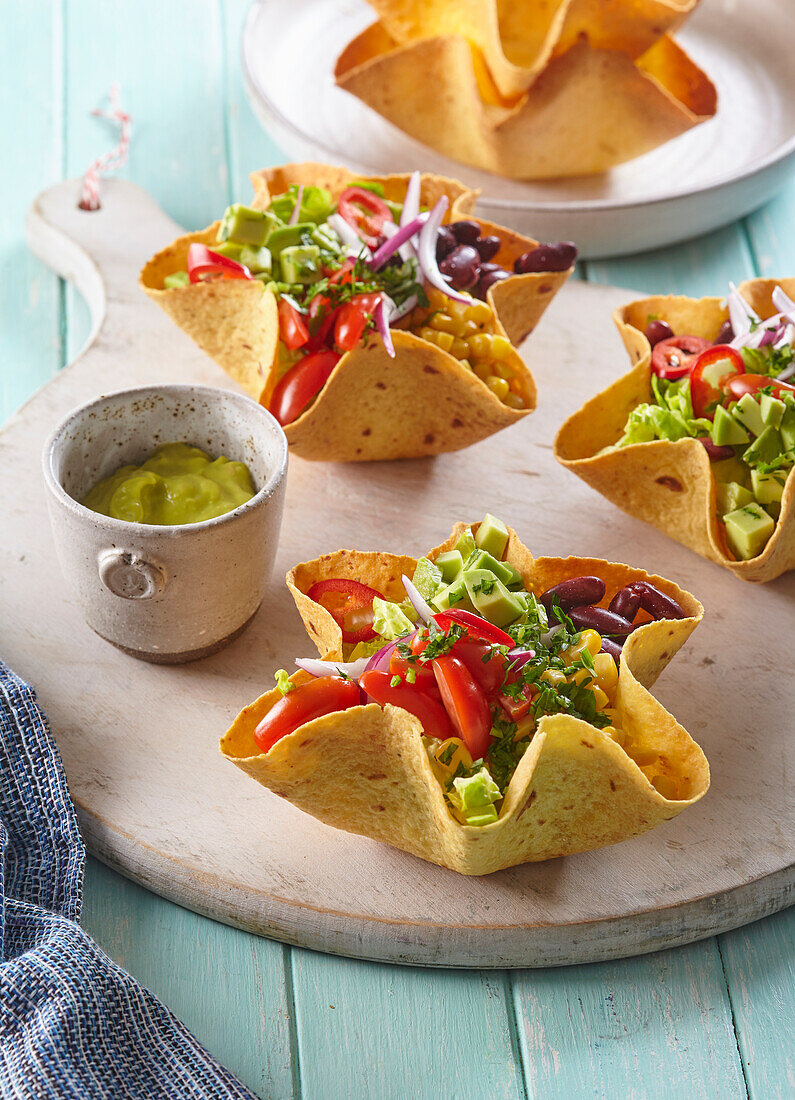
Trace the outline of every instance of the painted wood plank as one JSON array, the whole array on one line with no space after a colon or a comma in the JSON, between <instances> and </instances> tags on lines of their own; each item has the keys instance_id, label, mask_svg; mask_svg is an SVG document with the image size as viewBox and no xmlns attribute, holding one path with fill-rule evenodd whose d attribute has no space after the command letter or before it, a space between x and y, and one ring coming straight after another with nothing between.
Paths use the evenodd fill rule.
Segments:
<instances>
[{"instance_id":1,"label":"painted wood plank","mask_svg":"<svg viewBox=\"0 0 795 1100\"><path fill-rule=\"evenodd\" d=\"M3 79L0 83L0 116L3 120L3 141L13 160L0 174L0 263L6 276L0 282L0 363L0 424L62 365L60 280L28 251L24 241L24 219L31 197L46 185L60 178L62 170L62 136L63 34L60 0L34 0L24 4L7 2L2 5Z\"/></svg>"},{"instance_id":2,"label":"painted wood plank","mask_svg":"<svg viewBox=\"0 0 795 1100\"><path fill-rule=\"evenodd\" d=\"M795 908L719 937L719 943L732 1004L738 1041L751 1100L788 1100L795 1095L795 964L793 960L793 944L795 940Z\"/></svg>"},{"instance_id":3,"label":"painted wood plank","mask_svg":"<svg viewBox=\"0 0 795 1100\"><path fill-rule=\"evenodd\" d=\"M788 187L773 201L746 219L746 227L756 263L757 273L767 276L784 276L795 270L795 176Z\"/></svg>"},{"instance_id":4,"label":"painted wood plank","mask_svg":"<svg viewBox=\"0 0 795 1100\"><path fill-rule=\"evenodd\" d=\"M290 1055L292 1023L288 949L276 943L240 932L169 903L91 859L87 866L82 924L112 958L164 1001L211 1052L257 1094L272 1100L292 1100L297 1095Z\"/></svg>"},{"instance_id":5,"label":"painted wood plank","mask_svg":"<svg viewBox=\"0 0 795 1100\"><path fill-rule=\"evenodd\" d=\"M529 1096L549 1100L568 1100L572 1097L630 1097L634 1100L656 1100L670 1094L693 1100L742 1100L746 1094L720 959L714 941L620 962L520 973L513 976L517 1018Z\"/></svg>"},{"instance_id":6,"label":"painted wood plank","mask_svg":"<svg viewBox=\"0 0 795 1100\"><path fill-rule=\"evenodd\" d=\"M440 1096L455 1098L488 1096L494 1100L523 1100L525 1095L514 1032L508 982L505 972L433 971L349 961L294 948L293 965L303 1100L437 1100Z\"/></svg>"}]
</instances>

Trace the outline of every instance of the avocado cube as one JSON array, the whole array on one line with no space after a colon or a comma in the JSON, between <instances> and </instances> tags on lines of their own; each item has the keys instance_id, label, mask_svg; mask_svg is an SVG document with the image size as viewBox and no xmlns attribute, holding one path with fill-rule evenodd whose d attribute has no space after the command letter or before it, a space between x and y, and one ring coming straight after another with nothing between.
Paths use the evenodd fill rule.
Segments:
<instances>
[{"instance_id":1,"label":"avocado cube","mask_svg":"<svg viewBox=\"0 0 795 1100\"><path fill-rule=\"evenodd\" d=\"M470 527L466 527L460 536L454 548L461 554L463 562L466 562L475 550L475 541Z\"/></svg>"},{"instance_id":2,"label":"avocado cube","mask_svg":"<svg viewBox=\"0 0 795 1100\"><path fill-rule=\"evenodd\" d=\"M738 401L733 411L734 418L754 436L761 436L766 426L763 420L760 403L752 394L746 393Z\"/></svg>"},{"instance_id":3,"label":"avocado cube","mask_svg":"<svg viewBox=\"0 0 795 1100\"><path fill-rule=\"evenodd\" d=\"M516 620L524 611L524 605L514 594L510 593L503 583L489 570L481 569L468 569L462 575L469 597L476 611L494 625L502 627Z\"/></svg>"},{"instance_id":4,"label":"avocado cube","mask_svg":"<svg viewBox=\"0 0 795 1100\"><path fill-rule=\"evenodd\" d=\"M760 407L763 421L767 425L775 428L779 428L786 408L784 402L775 397L764 393L760 395Z\"/></svg>"},{"instance_id":5,"label":"avocado cube","mask_svg":"<svg viewBox=\"0 0 795 1100\"><path fill-rule=\"evenodd\" d=\"M463 569L463 560L460 551L454 549L439 555L435 560L435 564L441 573L443 582L448 586L459 577Z\"/></svg>"},{"instance_id":6,"label":"avocado cube","mask_svg":"<svg viewBox=\"0 0 795 1100\"><path fill-rule=\"evenodd\" d=\"M284 248L301 245L304 235L310 235L314 227L312 223L299 223L295 225L279 226L268 236L267 245L274 258L278 257Z\"/></svg>"},{"instance_id":7,"label":"avocado cube","mask_svg":"<svg viewBox=\"0 0 795 1100\"><path fill-rule=\"evenodd\" d=\"M427 601L443 587L443 580L440 569L428 557L422 557L417 562L412 579L414 585L422 597Z\"/></svg>"},{"instance_id":8,"label":"avocado cube","mask_svg":"<svg viewBox=\"0 0 795 1100\"><path fill-rule=\"evenodd\" d=\"M278 219L270 212L255 210L238 203L229 206L224 215L218 233L218 241L232 241L257 247L264 245L273 229L280 224Z\"/></svg>"},{"instance_id":9,"label":"avocado cube","mask_svg":"<svg viewBox=\"0 0 795 1100\"><path fill-rule=\"evenodd\" d=\"M780 501L783 495L784 485L786 475L784 471L765 473L753 468L751 475L754 496L759 503L764 505Z\"/></svg>"},{"instance_id":10,"label":"avocado cube","mask_svg":"<svg viewBox=\"0 0 795 1100\"><path fill-rule=\"evenodd\" d=\"M735 445L749 442L750 438L748 431L743 427L741 423L722 407L718 405L715 410L714 419L711 434L713 442L717 445Z\"/></svg>"},{"instance_id":11,"label":"avocado cube","mask_svg":"<svg viewBox=\"0 0 795 1100\"><path fill-rule=\"evenodd\" d=\"M283 248L279 255L279 260L282 279L289 283L300 283L306 285L316 282L321 278L320 263L320 248L316 245L296 245Z\"/></svg>"},{"instance_id":12,"label":"avocado cube","mask_svg":"<svg viewBox=\"0 0 795 1100\"><path fill-rule=\"evenodd\" d=\"M247 246L243 246L237 258L238 262L246 266L252 274L258 274L266 273L270 275L272 267L272 261L271 254L268 248L264 246L257 248Z\"/></svg>"},{"instance_id":13,"label":"avocado cube","mask_svg":"<svg viewBox=\"0 0 795 1100\"><path fill-rule=\"evenodd\" d=\"M754 497L752 493L742 485L735 482L724 483L720 482L717 485L717 510L721 516L740 508L753 501Z\"/></svg>"},{"instance_id":14,"label":"avocado cube","mask_svg":"<svg viewBox=\"0 0 795 1100\"><path fill-rule=\"evenodd\" d=\"M444 611L452 609L462 609L471 611L475 610L468 593L465 582L463 572L457 579L437 593L429 602L439 611Z\"/></svg>"},{"instance_id":15,"label":"avocado cube","mask_svg":"<svg viewBox=\"0 0 795 1100\"><path fill-rule=\"evenodd\" d=\"M735 482L742 485L750 485L750 476L748 467L738 458L734 457L710 463L713 475L718 483L725 482Z\"/></svg>"},{"instance_id":16,"label":"avocado cube","mask_svg":"<svg viewBox=\"0 0 795 1100\"><path fill-rule=\"evenodd\" d=\"M788 450L795 448L795 404L787 403L779 428L784 448Z\"/></svg>"},{"instance_id":17,"label":"avocado cube","mask_svg":"<svg viewBox=\"0 0 795 1100\"><path fill-rule=\"evenodd\" d=\"M772 427L765 427L762 432L743 453L743 460L750 466L771 462L784 451L783 441L779 431Z\"/></svg>"},{"instance_id":18,"label":"avocado cube","mask_svg":"<svg viewBox=\"0 0 795 1100\"><path fill-rule=\"evenodd\" d=\"M190 279L187 271L178 271L166 276L164 280L164 288L168 289L187 286L190 284Z\"/></svg>"},{"instance_id":19,"label":"avocado cube","mask_svg":"<svg viewBox=\"0 0 795 1100\"><path fill-rule=\"evenodd\" d=\"M485 569L491 571L497 579L501 580L506 586L515 583L517 579L521 580L521 577L515 569L506 562L499 561L486 551L482 550L476 552L466 564L466 569Z\"/></svg>"},{"instance_id":20,"label":"avocado cube","mask_svg":"<svg viewBox=\"0 0 795 1100\"><path fill-rule=\"evenodd\" d=\"M509 536L506 526L498 519L492 515L487 513L478 528L475 538L475 543L478 548L487 552L497 559L501 560L507 546Z\"/></svg>"},{"instance_id":21,"label":"avocado cube","mask_svg":"<svg viewBox=\"0 0 795 1100\"><path fill-rule=\"evenodd\" d=\"M772 517L755 501L724 516L727 541L729 548L739 560L748 560L759 555L774 531L775 523Z\"/></svg>"},{"instance_id":22,"label":"avocado cube","mask_svg":"<svg viewBox=\"0 0 795 1100\"><path fill-rule=\"evenodd\" d=\"M240 262L240 255L244 247L243 245L232 241L226 241L219 244L211 250L236 262Z\"/></svg>"}]
</instances>

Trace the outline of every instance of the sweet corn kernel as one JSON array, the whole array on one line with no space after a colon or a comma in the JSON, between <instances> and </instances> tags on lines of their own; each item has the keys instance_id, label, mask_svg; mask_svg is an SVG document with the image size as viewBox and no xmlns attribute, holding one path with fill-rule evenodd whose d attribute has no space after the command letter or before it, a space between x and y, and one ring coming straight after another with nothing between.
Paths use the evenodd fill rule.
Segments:
<instances>
[{"instance_id":1,"label":"sweet corn kernel","mask_svg":"<svg viewBox=\"0 0 795 1100\"><path fill-rule=\"evenodd\" d=\"M661 774L657 774L651 777L651 783L662 797L668 800L677 800L678 796L678 785L674 779L670 776Z\"/></svg>"},{"instance_id":2,"label":"sweet corn kernel","mask_svg":"<svg viewBox=\"0 0 795 1100\"><path fill-rule=\"evenodd\" d=\"M596 682L606 693L610 694L614 691L617 684L618 672L615 660L610 654L598 652L594 657L594 669Z\"/></svg>"},{"instance_id":3,"label":"sweet corn kernel","mask_svg":"<svg viewBox=\"0 0 795 1100\"><path fill-rule=\"evenodd\" d=\"M593 681L593 674L588 668L581 668L568 677L569 682L577 684L591 684Z\"/></svg>"},{"instance_id":4,"label":"sweet corn kernel","mask_svg":"<svg viewBox=\"0 0 795 1100\"><path fill-rule=\"evenodd\" d=\"M602 644L602 637L594 630L589 628L582 631L578 642L571 646L566 648L565 653L567 658L578 659L586 648L594 658L599 654Z\"/></svg>"},{"instance_id":5,"label":"sweet corn kernel","mask_svg":"<svg viewBox=\"0 0 795 1100\"><path fill-rule=\"evenodd\" d=\"M459 360L460 364L468 370L472 371L472 366L467 358L462 358L464 359Z\"/></svg>"},{"instance_id":6,"label":"sweet corn kernel","mask_svg":"<svg viewBox=\"0 0 795 1100\"><path fill-rule=\"evenodd\" d=\"M482 380L484 381L492 375L491 365L487 362L476 360L473 366L474 373Z\"/></svg>"},{"instance_id":7,"label":"sweet corn kernel","mask_svg":"<svg viewBox=\"0 0 795 1100\"><path fill-rule=\"evenodd\" d=\"M503 400L506 405L517 410L525 408L525 401L517 394L510 391Z\"/></svg>"},{"instance_id":8,"label":"sweet corn kernel","mask_svg":"<svg viewBox=\"0 0 795 1100\"><path fill-rule=\"evenodd\" d=\"M641 768L646 767L658 760L658 753L653 751L636 749L630 747L628 750L630 755L636 764Z\"/></svg>"},{"instance_id":9,"label":"sweet corn kernel","mask_svg":"<svg viewBox=\"0 0 795 1100\"><path fill-rule=\"evenodd\" d=\"M454 342L454 336L445 331L436 331L434 339L434 343L443 350L449 352Z\"/></svg>"},{"instance_id":10,"label":"sweet corn kernel","mask_svg":"<svg viewBox=\"0 0 795 1100\"><path fill-rule=\"evenodd\" d=\"M457 358L462 359L468 356L469 350L466 342L458 337L454 337L452 344L449 350L451 354Z\"/></svg>"},{"instance_id":11,"label":"sweet corn kernel","mask_svg":"<svg viewBox=\"0 0 795 1100\"><path fill-rule=\"evenodd\" d=\"M598 685L594 685L592 689L595 697L596 706L598 710L602 710L609 702L608 696Z\"/></svg>"},{"instance_id":12,"label":"sweet corn kernel","mask_svg":"<svg viewBox=\"0 0 795 1100\"><path fill-rule=\"evenodd\" d=\"M430 323L436 330L454 335L459 335L458 329L460 323L448 314L444 312L438 312L431 317Z\"/></svg>"},{"instance_id":13,"label":"sweet corn kernel","mask_svg":"<svg viewBox=\"0 0 795 1100\"><path fill-rule=\"evenodd\" d=\"M462 336L462 338L467 338L477 333L479 329L478 323L469 317L462 323L462 330L458 335Z\"/></svg>"},{"instance_id":14,"label":"sweet corn kernel","mask_svg":"<svg viewBox=\"0 0 795 1100\"><path fill-rule=\"evenodd\" d=\"M435 748L433 755L435 762L442 768L453 775L457 769L459 763L463 763L464 767L471 768L473 761L471 755L461 739L453 737L443 741ZM443 762L442 757L447 755L447 751L452 748L449 761Z\"/></svg>"},{"instance_id":15,"label":"sweet corn kernel","mask_svg":"<svg viewBox=\"0 0 795 1100\"><path fill-rule=\"evenodd\" d=\"M490 339L488 335L483 333L479 333L468 337L467 343L471 353L474 357L484 359L490 354Z\"/></svg>"},{"instance_id":16,"label":"sweet corn kernel","mask_svg":"<svg viewBox=\"0 0 795 1100\"><path fill-rule=\"evenodd\" d=\"M418 334L420 338L434 344L437 335L435 330L428 326L424 326L419 329Z\"/></svg>"},{"instance_id":17,"label":"sweet corn kernel","mask_svg":"<svg viewBox=\"0 0 795 1100\"><path fill-rule=\"evenodd\" d=\"M471 303L459 302L445 297L444 307L446 312L463 321L467 316L467 311L470 309Z\"/></svg>"},{"instance_id":18,"label":"sweet corn kernel","mask_svg":"<svg viewBox=\"0 0 795 1100\"><path fill-rule=\"evenodd\" d=\"M494 363L494 372L500 377L510 382L514 376L514 372L512 366L506 362L502 361L498 361Z\"/></svg>"},{"instance_id":19,"label":"sweet corn kernel","mask_svg":"<svg viewBox=\"0 0 795 1100\"><path fill-rule=\"evenodd\" d=\"M501 401L509 394L509 386L507 381L494 375L490 375L485 380L488 387Z\"/></svg>"},{"instance_id":20,"label":"sweet corn kernel","mask_svg":"<svg viewBox=\"0 0 795 1100\"><path fill-rule=\"evenodd\" d=\"M540 675L539 679L555 686L566 682L566 678L563 672L557 669L547 669Z\"/></svg>"},{"instance_id":21,"label":"sweet corn kernel","mask_svg":"<svg viewBox=\"0 0 795 1100\"><path fill-rule=\"evenodd\" d=\"M622 747L624 747L627 741L627 736L625 732L619 728L612 726L604 728L604 732L610 735L614 741Z\"/></svg>"},{"instance_id":22,"label":"sweet corn kernel","mask_svg":"<svg viewBox=\"0 0 795 1100\"><path fill-rule=\"evenodd\" d=\"M476 301L469 307L469 312L468 316L478 324L482 326L492 321L494 316L491 308L486 302Z\"/></svg>"},{"instance_id":23,"label":"sweet corn kernel","mask_svg":"<svg viewBox=\"0 0 795 1100\"><path fill-rule=\"evenodd\" d=\"M510 356L512 350L512 346L509 340L505 336L496 335L491 337L491 347L490 352L494 359L503 360Z\"/></svg>"}]
</instances>

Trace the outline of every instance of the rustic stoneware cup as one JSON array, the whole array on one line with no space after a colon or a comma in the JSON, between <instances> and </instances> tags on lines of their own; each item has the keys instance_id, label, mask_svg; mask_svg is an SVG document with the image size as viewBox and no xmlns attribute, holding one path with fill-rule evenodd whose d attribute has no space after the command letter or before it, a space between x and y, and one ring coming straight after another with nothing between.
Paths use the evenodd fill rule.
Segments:
<instances>
[{"instance_id":1,"label":"rustic stoneware cup","mask_svg":"<svg viewBox=\"0 0 795 1100\"><path fill-rule=\"evenodd\" d=\"M256 613L268 585L278 542L286 480L287 446L283 431L269 412L246 396L222 389L188 385L164 385L138 388L104 396L72 412L56 429L46 444L43 458L49 510L58 557L66 580L75 593L87 623L97 634L134 657L158 663L181 663L214 653L242 632ZM247 463L258 492L248 501L223 516L193 524L163 526L124 521L100 515L78 503L96 483L127 463L141 464L159 444L178 441L200 446L214 458L221 455Z\"/></svg>"}]
</instances>

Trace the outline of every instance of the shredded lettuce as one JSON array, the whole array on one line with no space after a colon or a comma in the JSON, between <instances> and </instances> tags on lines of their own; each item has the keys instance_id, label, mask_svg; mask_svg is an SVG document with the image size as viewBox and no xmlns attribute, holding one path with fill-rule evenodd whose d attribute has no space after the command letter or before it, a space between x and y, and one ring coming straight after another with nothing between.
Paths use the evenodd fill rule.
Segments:
<instances>
[{"instance_id":1,"label":"shredded lettuce","mask_svg":"<svg viewBox=\"0 0 795 1100\"><path fill-rule=\"evenodd\" d=\"M656 439L674 441L684 438L710 435L712 424L705 418L694 418L690 393L690 376L674 381L669 381L652 374L651 384L654 403L639 404L629 415L624 433L616 446L622 446L651 441Z\"/></svg>"},{"instance_id":2,"label":"shredded lettuce","mask_svg":"<svg viewBox=\"0 0 795 1100\"><path fill-rule=\"evenodd\" d=\"M414 624L401 605L375 597L373 601L373 627L376 632L384 640L394 640L414 630Z\"/></svg>"},{"instance_id":3,"label":"shredded lettuce","mask_svg":"<svg viewBox=\"0 0 795 1100\"><path fill-rule=\"evenodd\" d=\"M423 599L429 602L444 586L441 571L430 559L423 557L418 560L412 580Z\"/></svg>"},{"instance_id":4,"label":"shredded lettuce","mask_svg":"<svg viewBox=\"0 0 795 1100\"><path fill-rule=\"evenodd\" d=\"M463 818L466 824L472 826L480 826L496 821L498 816L494 803L502 797L501 791L484 765L470 777L458 777L453 780L452 786L447 795L450 802Z\"/></svg>"},{"instance_id":5,"label":"shredded lettuce","mask_svg":"<svg viewBox=\"0 0 795 1100\"><path fill-rule=\"evenodd\" d=\"M298 221L304 223L310 222L317 224L325 222L334 209L331 194L324 188L310 185L304 187L300 212ZM287 223L292 215L298 193L298 186L294 184L290 186L287 192L274 198L269 208L282 222Z\"/></svg>"}]
</instances>

